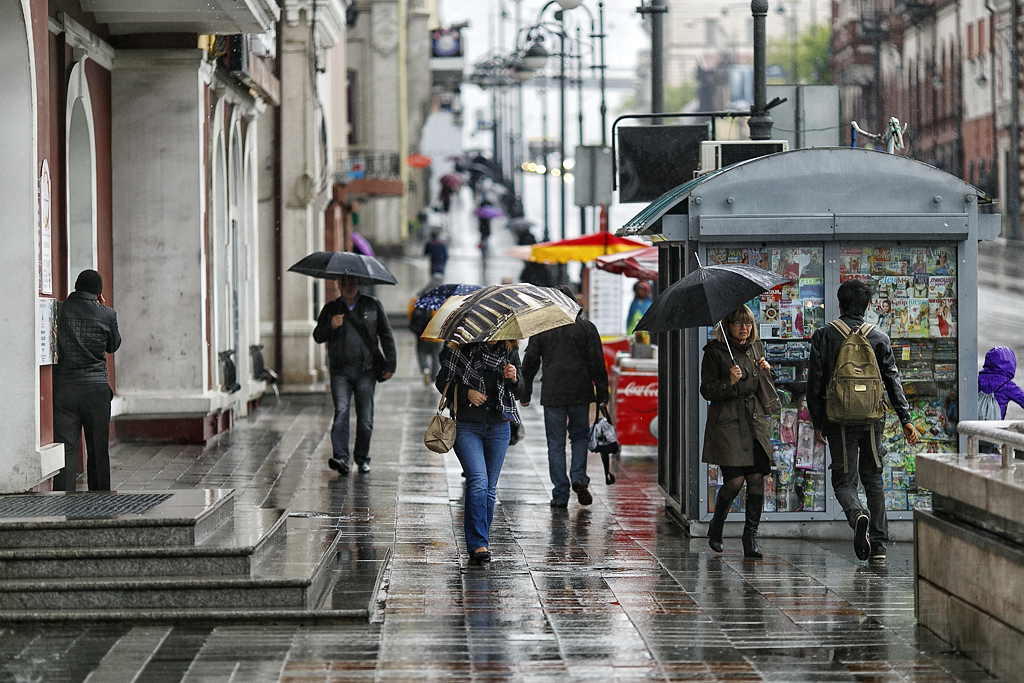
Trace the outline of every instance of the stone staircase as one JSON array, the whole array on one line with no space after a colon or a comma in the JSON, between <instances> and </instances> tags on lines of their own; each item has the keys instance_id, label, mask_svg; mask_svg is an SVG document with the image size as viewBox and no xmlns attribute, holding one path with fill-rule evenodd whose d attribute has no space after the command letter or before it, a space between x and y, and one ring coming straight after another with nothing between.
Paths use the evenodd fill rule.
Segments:
<instances>
[{"instance_id":1,"label":"stone staircase","mask_svg":"<svg viewBox=\"0 0 1024 683\"><path fill-rule=\"evenodd\" d=\"M369 608L336 610L331 603L332 571L337 563L338 534L326 518L290 517L287 510L236 508L232 489L160 492L72 493L42 493L0 497L0 621L47 620L123 620L215 618L367 618Z\"/></svg>"}]
</instances>

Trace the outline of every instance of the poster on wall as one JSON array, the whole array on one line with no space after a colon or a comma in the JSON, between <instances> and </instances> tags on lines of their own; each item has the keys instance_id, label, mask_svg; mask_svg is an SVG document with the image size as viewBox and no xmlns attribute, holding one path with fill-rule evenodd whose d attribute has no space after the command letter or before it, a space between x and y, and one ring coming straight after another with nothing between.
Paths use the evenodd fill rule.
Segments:
<instances>
[{"instance_id":1,"label":"poster on wall","mask_svg":"<svg viewBox=\"0 0 1024 683\"><path fill-rule=\"evenodd\" d=\"M39 181L39 209L40 251L39 259L40 293L45 294L53 294L52 281L51 240L51 180L47 160L43 160Z\"/></svg>"},{"instance_id":2,"label":"poster on wall","mask_svg":"<svg viewBox=\"0 0 1024 683\"><path fill-rule=\"evenodd\" d=\"M39 365L53 365L56 361L56 299L50 298L39 298L38 303L38 321Z\"/></svg>"},{"instance_id":3,"label":"poster on wall","mask_svg":"<svg viewBox=\"0 0 1024 683\"><path fill-rule=\"evenodd\" d=\"M623 308L622 276L594 268L589 273L589 318L597 328L601 335L620 335L624 333L625 323L625 315Z\"/></svg>"}]
</instances>

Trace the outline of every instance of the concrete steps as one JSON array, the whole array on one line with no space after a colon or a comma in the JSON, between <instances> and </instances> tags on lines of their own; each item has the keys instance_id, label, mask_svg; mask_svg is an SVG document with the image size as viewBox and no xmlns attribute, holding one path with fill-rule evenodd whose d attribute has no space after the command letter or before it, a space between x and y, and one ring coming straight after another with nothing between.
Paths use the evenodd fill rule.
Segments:
<instances>
[{"instance_id":1,"label":"concrete steps","mask_svg":"<svg viewBox=\"0 0 1024 683\"><path fill-rule=\"evenodd\" d=\"M254 509L234 511L234 498L231 490L173 491L164 499L142 512L90 517L0 517L0 621L96 618L140 619L237 618L241 615L299 615L330 608L330 590L337 557L337 532L327 520L289 517L286 510ZM114 494L30 494L31 498L69 496L132 496L131 491ZM0 511L11 509L11 497L0 496ZM14 508L26 502L33 511L40 500L17 500ZM73 501L70 509L94 501Z\"/></svg>"}]
</instances>

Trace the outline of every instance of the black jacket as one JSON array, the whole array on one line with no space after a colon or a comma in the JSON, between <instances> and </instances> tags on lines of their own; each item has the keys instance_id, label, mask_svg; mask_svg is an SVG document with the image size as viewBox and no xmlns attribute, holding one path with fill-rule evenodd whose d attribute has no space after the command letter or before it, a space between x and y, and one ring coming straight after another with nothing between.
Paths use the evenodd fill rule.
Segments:
<instances>
[{"instance_id":1,"label":"black jacket","mask_svg":"<svg viewBox=\"0 0 1024 683\"><path fill-rule=\"evenodd\" d=\"M345 327L352 324L349 315L355 315L361 320L371 339L376 339L385 358L387 371L393 373L397 366L397 353L392 328L379 300L371 296L360 294L354 309L351 313L341 297L327 303L318 315L317 324L313 332L314 341L328 344L328 357L331 374L344 374L344 354ZM335 330L331 326L331 318L338 314L345 314L345 322ZM372 355L364 353L363 371L374 369Z\"/></svg>"},{"instance_id":2,"label":"black jacket","mask_svg":"<svg viewBox=\"0 0 1024 683\"><path fill-rule=\"evenodd\" d=\"M826 393L844 336L832 326L826 324L813 333L807 383L807 405L814 427L827 434L839 432L839 426L826 418ZM891 404L902 425L911 421L910 408L903 391L899 371L896 365L889 337L875 326L869 333L867 337L874 350L883 382ZM864 318L844 314L840 319L854 330L864 323Z\"/></svg>"},{"instance_id":3,"label":"black jacket","mask_svg":"<svg viewBox=\"0 0 1024 683\"><path fill-rule=\"evenodd\" d=\"M531 338L524 358L523 369L526 385L523 403L531 400L534 379L542 364L544 369L540 401L542 405L583 405L608 402L608 379L600 336L595 326L580 313L573 325L566 325L546 331Z\"/></svg>"},{"instance_id":4,"label":"black jacket","mask_svg":"<svg viewBox=\"0 0 1024 683\"><path fill-rule=\"evenodd\" d=\"M115 310L100 304L92 294L75 291L60 306L57 327L57 364L53 369L53 382L64 385L108 383L107 367L105 353L115 353L121 343Z\"/></svg>"}]
</instances>

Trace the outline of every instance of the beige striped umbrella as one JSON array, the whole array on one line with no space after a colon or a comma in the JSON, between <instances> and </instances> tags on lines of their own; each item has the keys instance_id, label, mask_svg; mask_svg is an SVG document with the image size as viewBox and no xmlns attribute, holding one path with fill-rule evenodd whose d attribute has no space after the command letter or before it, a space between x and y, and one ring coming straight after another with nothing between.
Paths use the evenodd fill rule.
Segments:
<instances>
[{"instance_id":1,"label":"beige striped umbrella","mask_svg":"<svg viewBox=\"0 0 1024 683\"><path fill-rule=\"evenodd\" d=\"M555 289L521 283L519 284L489 286L468 295L449 298L437 312L421 336L426 339L464 344L497 340L523 339L553 328L573 323L581 308L578 303Z\"/></svg>"}]
</instances>

